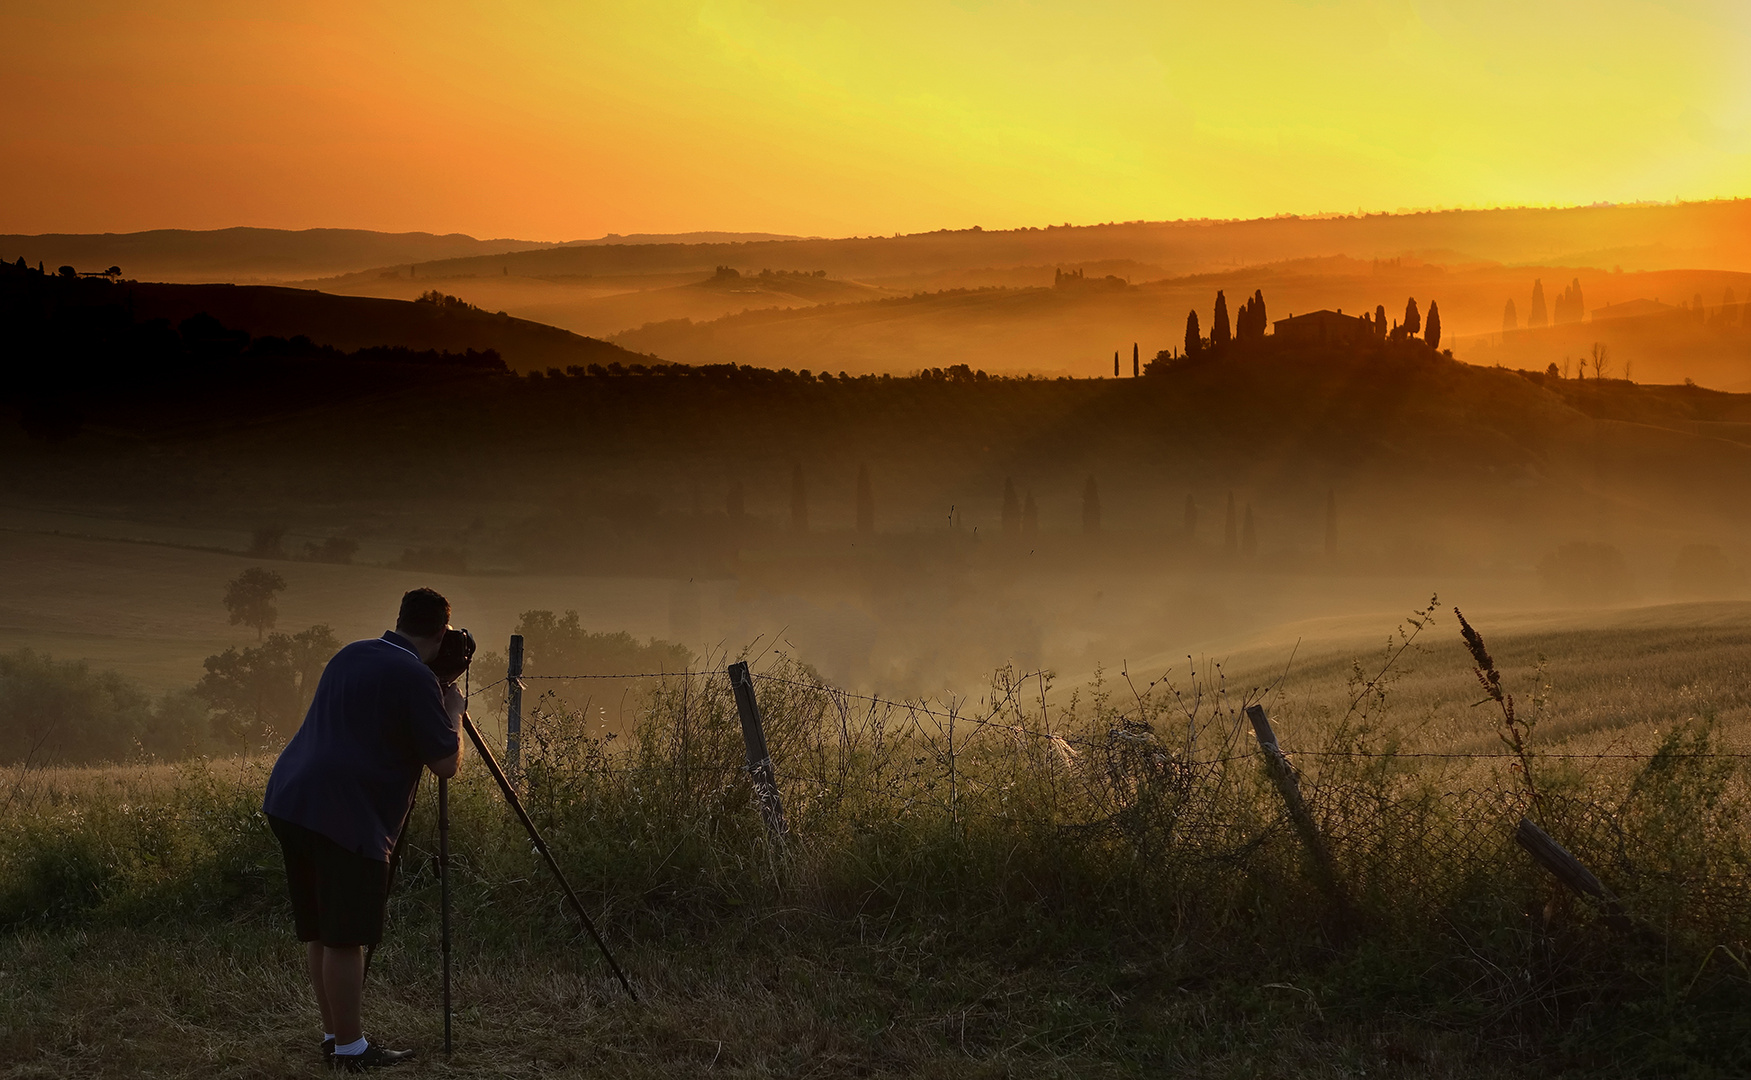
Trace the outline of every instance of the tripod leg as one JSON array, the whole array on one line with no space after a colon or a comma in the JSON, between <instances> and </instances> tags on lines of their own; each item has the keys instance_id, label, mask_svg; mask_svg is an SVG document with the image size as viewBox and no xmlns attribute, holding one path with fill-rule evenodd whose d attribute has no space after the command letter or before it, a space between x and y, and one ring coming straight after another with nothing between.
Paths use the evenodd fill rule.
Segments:
<instances>
[{"instance_id":1,"label":"tripod leg","mask_svg":"<svg viewBox=\"0 0 1751 1080\"><path fill-rule=\"evenodd\" d=\"M438 784L439 869L441 889L441 937L444 1026L444 1051L449 1054L452 1050L451 951L448 837L449 833L449 809L447 779L440 777Z\"/></svg>"},{"instance_id":2,"label":"tripod leg","mask_svg":"<svg viewBox=\"0 0 1751 1080\"><path fill-rule=\"evenodd\" d=\"M500 788L501 792L530 837L532 843L557 881L574 911L595 942L609 966L633 1001L637 1002L639 998L567 880L522 804L501 767L468 715L464 713L461 724Z\"/></svg>"}]
</instances>

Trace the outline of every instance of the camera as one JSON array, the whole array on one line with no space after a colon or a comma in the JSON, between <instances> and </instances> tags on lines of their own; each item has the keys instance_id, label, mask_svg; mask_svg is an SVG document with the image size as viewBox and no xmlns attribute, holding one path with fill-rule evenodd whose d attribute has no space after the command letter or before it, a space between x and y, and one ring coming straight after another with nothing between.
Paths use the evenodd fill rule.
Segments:
<instances>
[{"instance_id":1,"label":"camera","mask_svg":"<svg viewBox=\"0 0 1751 1080\"><path fill-rule=\"evenodd\" d=\"M466 672L476 649L476 643L467 629L447 629L437 655L429 663L442 685L450 686Z\"/></svg>"}]
</instances>

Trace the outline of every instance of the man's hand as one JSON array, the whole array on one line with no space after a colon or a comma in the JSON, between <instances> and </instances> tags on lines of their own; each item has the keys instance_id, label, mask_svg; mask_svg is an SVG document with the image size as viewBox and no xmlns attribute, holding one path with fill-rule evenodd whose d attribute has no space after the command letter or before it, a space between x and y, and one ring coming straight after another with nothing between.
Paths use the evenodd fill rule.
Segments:
<instances>
[{"instance_id":1,"label":"man's hand","mask_svg":"<svg viewBox=\"0 0 1751 1080\"><path fill-rule=\"evenodd\" d=\"M466 699L453 683L443 689L443 706L450 719L452 730L456 732L458 737L457 750L455 754L440 760L427 763L428 768L437 776L445 778L453 777L458 770L462 754L463 741L461 727L466 708Z\"/></svg>"}]
</instances>

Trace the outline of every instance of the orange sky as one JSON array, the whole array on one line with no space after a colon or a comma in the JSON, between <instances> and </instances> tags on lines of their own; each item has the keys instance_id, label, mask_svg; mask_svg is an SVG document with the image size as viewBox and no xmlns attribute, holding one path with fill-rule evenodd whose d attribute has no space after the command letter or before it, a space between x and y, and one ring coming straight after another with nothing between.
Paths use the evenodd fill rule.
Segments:
<instances>
[{"instance_id":1,"label":"orange sky","mask_svg":"<svg viewBox=\"0 0 1751 1080\"><path fill-rule=\"evenodd\" d=\"M837 235L968 227L1394 208L1685 199L1751 194L1751 5L1738 0L1597 0L1593 2L1321 0L1182 5L1144 2L819 4L748 2L346 4L175 0L154 4L32 0L0 6L0 232L136 230L155 227L340 226L561 240L618 232L738 229Z\"/></svg>"}]
</instances>

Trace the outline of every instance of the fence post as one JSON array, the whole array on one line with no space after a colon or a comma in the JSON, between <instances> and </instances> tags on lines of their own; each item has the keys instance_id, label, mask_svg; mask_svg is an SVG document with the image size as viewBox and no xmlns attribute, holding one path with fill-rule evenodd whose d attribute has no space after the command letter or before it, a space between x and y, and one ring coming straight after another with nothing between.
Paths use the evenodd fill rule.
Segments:
<instances>
[{"instance_id":1,"label":"fence post","mask_svg":"<svg viewBox=\"0 0 1751 1080\"><path fill-rule=\"evenodd\" d=\"M766 744L761 714L755 697L750 673L745 662L729 664L728 671L743 731L747 765L755 787L763 819L770 833L781 839L788 834L788 826L785 818L772 760Z\"/></svg>"},{"instance_id":2,"label":"fence post","mask_svg":"<svg viewBox=\"0 0 1751 1080\"><path fill-rule=\"evenodd\" d=\"M1627 928L1628 920L1618 899L1593 873L1563 846L1527 817L1521 817L1515 831L1515 841L1549 872L1576 894L1592 899L1602 907L1608 924L1617 929Z\"/></svg>"},{"instance_id":3,"label":"fence post","mask_svg":"<svg viewBox=\"0 0 1751 1080\"><path fill-rule=\"evenodd\" d=\"M514 776L519 769L520 755L520 734L522 714L522 686L521 679L524 663L524 639L522 635L512 634L509 641L507 677L506 763L509 772Z\"/></svg>"},{"instance_id":4,"label":"fence post","mask_svg":"<svg viewBox=\"0 0 1751 1080\"><path fill-rule=\"evenodd\" d=\"M1245 712L1252 724L1265 759L1267 771L1285 802L1289 816L1310 857L1318 883L1337 906L1346 931L1352 920L1352 911L1349 900L1338 879L1333 858L1303 798L1294 772L1280 747L1263 706L1255 704L1247 707Z\"/></svg>"}]
</instances>

